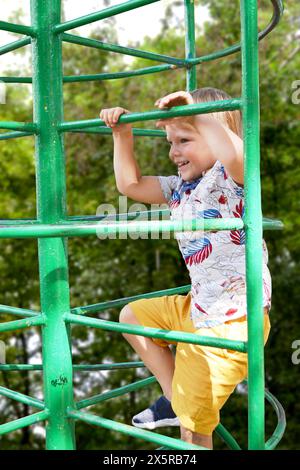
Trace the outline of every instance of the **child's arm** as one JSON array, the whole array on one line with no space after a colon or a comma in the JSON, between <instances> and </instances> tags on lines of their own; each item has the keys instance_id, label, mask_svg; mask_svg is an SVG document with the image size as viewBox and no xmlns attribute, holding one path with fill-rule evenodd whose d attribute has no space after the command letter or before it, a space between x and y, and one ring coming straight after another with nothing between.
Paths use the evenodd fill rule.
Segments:
<instances>
[{"instance_id":1,"label":"child's arm","mask_svg":"<svg viewBox=\"0 0 300 470\"><path fill-rule=\"evenodd\" d=\"M243 140L236 134L219 120L213 117L209 114L204 115L199 115L182 118L173 118L184 120L190 122L204 138L210 148L215 159L220 161L234 181L240 184L244 184L244 170L243 147ZM179 91L166 96L158 100L155 104L162 109L181 105L194 104L192 96L188 93L183 91ZM158 122L158 126L164 126L172 120L162 120Z\"/></svg>"},{"instance_id":2,"label":"child's arm","mask_svg":"<svg viewBox=\"0 0 300 470\"><path fill-rule=\"evenodd\" d=\"M219 120L211 118L209 116L201 115L197 117L198 125L202 133L216 160L220 160L229 174L236 183L243 185L244 183L244 173L243 150L243 142L241 138Z\"/></svg>"},{"instance_id":3,"label":"child's arm","mask_svg":"<svg viewBox=\"0 0 300 470\"><path fill-rule=\"evenodd\" d=\"M164 196L157 176L142 176L138 165L134 156L134 144L131 124L118 124L119 117L123 114L129 113L129 111L120 107L104 109L100 112L100 118L104 121L107 126L112 128L114 144L114 170L118 191L136 201L147 203L156 203L158 204L167 202Z\"/></svg>"}]
</instances>

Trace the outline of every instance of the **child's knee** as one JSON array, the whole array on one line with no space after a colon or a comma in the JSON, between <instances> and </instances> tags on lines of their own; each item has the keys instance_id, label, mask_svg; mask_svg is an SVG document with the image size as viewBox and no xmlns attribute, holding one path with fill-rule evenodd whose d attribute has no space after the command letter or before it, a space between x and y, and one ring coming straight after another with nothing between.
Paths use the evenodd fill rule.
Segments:
<instances>
[{"instance_id":1,"label":"child's knee","mask_svg":"<svg viewBox=\"0 0 300 470\"><path fill-rule=\"evenodd\" d=\"M133 325L139 325L139 323L130 306L129 305L125 305L121 311L119 315L119 322L121 323L125 323ZM130 342L130 341L134 337L128 333L123 332L122 335L126 340Z\"/></svg>"},{"instance_id":2,"label":"child's knee","mask_svg":"<svg viewBox=\"0 0 300 470\"><path fill-rule=\"evenodd\" d=\"M130 306L127 303L122 309L119 316L119 322L122 323L139 324L139 323Z\"/></svg>"}]
</instances>

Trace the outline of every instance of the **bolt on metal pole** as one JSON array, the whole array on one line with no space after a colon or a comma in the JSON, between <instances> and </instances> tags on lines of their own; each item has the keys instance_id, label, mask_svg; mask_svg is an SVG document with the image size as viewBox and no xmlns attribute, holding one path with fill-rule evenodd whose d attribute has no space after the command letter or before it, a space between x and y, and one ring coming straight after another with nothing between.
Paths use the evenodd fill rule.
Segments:
<instances>
[{"instance_id":1,"label":"bolt on metal pole","mask_svg":"<svg viewBox=\"0 0 300 470\"><path fill-rule=\"evenodd\" d=\"M32 39L34 120L39 128L36 140L37 217L41 223L54 224L66 216L65 164L62 134L58 130L58 125L63 119L62 63L61 36L53 32L53 27L61 22L61 0L31 0L31 12L32 24L36 31L36 37ZM46 449L51 450L71 450L75 448L74 424L66 415L67 407L73 408L72 360L69 329L62 316L70 310L68 271L68 259L67 242L65 238L40 238L38 244L41 306L41 310L46 319L46 324L42 329L45 407L50 413L46 428Z\"/></svg>"}]
</instances>

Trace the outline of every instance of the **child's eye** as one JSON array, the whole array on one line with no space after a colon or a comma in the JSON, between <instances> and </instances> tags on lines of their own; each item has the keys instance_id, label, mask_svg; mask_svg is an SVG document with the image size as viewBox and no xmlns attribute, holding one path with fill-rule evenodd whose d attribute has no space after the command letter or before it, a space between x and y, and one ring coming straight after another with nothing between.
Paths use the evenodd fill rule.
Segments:
<instances>
[{"instance_id":1,"label":"child's eye","mask_svg":"<svg viewBox=\"0 0 300 470\"><path fill-rule=\"evenodd\" d=\"M181 143L185 143L188 142L188 139L181 139L180 141Z\"/></svg>"}]
</instances>

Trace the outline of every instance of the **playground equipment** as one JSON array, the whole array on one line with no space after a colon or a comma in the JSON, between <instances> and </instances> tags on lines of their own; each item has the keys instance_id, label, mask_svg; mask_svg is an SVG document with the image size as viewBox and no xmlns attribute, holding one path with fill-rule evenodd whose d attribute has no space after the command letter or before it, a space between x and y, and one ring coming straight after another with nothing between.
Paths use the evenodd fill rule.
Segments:
<instances>
[{"instance_id":1,"label":"playground equipment","mask_svg":"<svg viewBox=\"0 0 300 470\"><path fill-rule=\"evenodd\" d=\"M5 83L33 83L34 111L34 123L1 122L0 129L9 130L0 135L0 140L35 135L37 196L37 219L0 220L0 238L38 238L41 312L1 305L0 312L25 317L18 320L0 323L0 332L39 326L42 330L43 365L19 364L0 364L0 370L43 370L44 402L0 386L0 394L36 408L38 412L0 426L0 435L42 421L46 421L46 449L75 450L74 420L79 420L159 444L170 449L202 449L182 441L106 419L80 410L86 407L152 384L157 380L151 377L101 395L74 402L72 376L73 370L89 370L89 366L72 365L70 325L76 324L112 331L131 333L149 337L161 338L240 351L248 354L248 400L249 404L248 449L274 449L285 431L285 417L283 408L274 396L264 390L264 364L262 286L262 229L281 229L283 224L279 221L262 218L260 185L258 41L267 35L277 24L283 11L282 0L272 0L273 15L269 25L258 35L257 22L257 0L241 0L241 43L202 57L196 57L195 40L194 0L184 0L186 32L186 57L182 59L142 51L67 34L68 30L153 3L160 0L131 0L71 21L61 23L61 0L31 0L31 27L0 21L0 29L22 34L26 37L0 48L1 55L31 43L33 60L33 78L1 77ZM243 111L244 146L245 150L245 219L209 219L204 221L204 230L246 230L246 245L248 329L248 342L212 338L186 333L172 332L106 321L85 316L112 307L122 306L133 299L188 292L190 285L133 297L70 309L69 296L67 237L93 235L106 233L181 231L187 227L185 221L133 221L135 214L121 214L116 222L108 224L100 217L84 216L68 216L66 209L65 163L63 145L64 132L90 132L111 133L100 119L71 122L63 122L63 83L87 80L99 80L149 74L180 68L186 68L186 90L196 89L196 65L234 53L242 49L242 97L228 100L174 107L169 110L159 110L123 115L119 122L131 122L238 109ZM62 77L62 47L63 41L149 59L163 64L129 72ZM278 423L272 437L265 443L264 420L265 396L277 413ZM221 423L215 431L234 449L241 448ZM142 362L109 365L101 364L93 367L99 370L143 366ZM165 132L135 129L134 134L160 136ZM203 229L203 223L195 220L192 225L192 230Z\"/></svg>"}]
</instances>

